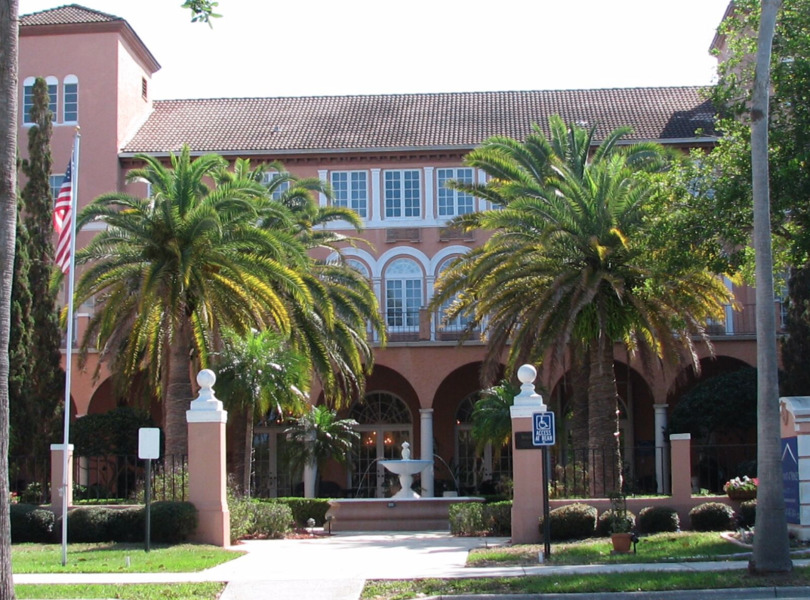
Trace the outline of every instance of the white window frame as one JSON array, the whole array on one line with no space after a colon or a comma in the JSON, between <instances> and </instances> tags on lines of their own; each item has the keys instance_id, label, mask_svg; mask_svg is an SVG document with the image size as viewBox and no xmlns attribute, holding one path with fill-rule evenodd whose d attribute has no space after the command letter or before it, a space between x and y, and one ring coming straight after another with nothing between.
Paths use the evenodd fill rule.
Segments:
<instances>
[{"instance_id":1,"label":"white window frame","mask_svg":"<svg viewBox=\"0 0 810 600\"><path fill-rule=\"evenodd\" d=\"M291 181L286 181L281 184L278 188L273 191L271 195L272 199L277 201L280 200L283 193L290 189L291 185ZM263 183L266 185L270 184L273 180L282 174L278 172L273 171L264 173L263 178Z\"/></svg>"},{"instance_id":2,"label":"white window frame","mask_svg":"<svg viewBox=\"0 0 810 600\"><path fill-rule=\"evenodd\" d=\"M420 219L422 214L422 190L421 171L417 169L400 169L398 170L387 170L383 171L384 205L384 215L386 219ZM414 197L414 188L416 192Z\"/></svg>"},{"instance_id":3,"label":"white window frame","mask_svg":"<svg viewBox=\"0 0 810 600\"><path fill-rule=\"evenodd\" d=\"M79 99L79 83L78 78L74 75L69 75L64 78L62 86L62 122L70 124L78 123ZM72 91L69 91L68 86L75 86ZM70 101L67 99L72 96L76 99Z\"/></svg>"},{"instance_id":4,"label":"white window frame","mask_svg":"<svg viewBox=\"0 0 810 600\"><path fill-rule=\"evenodd\" d=\"M351 209L364 219L368 219L369 193L369 179L367 171L363 170L352 170L348 171L333 171L330 175L330 182L334 197L333 204L336 206ZM336 178L343 179L345 181L336 182Z\"/></svg>"},{"instance_id":5,"label":"white window frame","mask_svg":"<svg viewBox=\"0 0 810 600\"><path fill-rule=\"evenodd\" d=\"M385 272L385 319L388 330L394 332L417 331L419 326L419 311L424 304L423 285L423 272L416 262L407 258L400 258L391 262Z\"/></svg>"},{"instance_id":6,"label":"white window frame","mask_svg":"<svg viewBox=\"0 0 810 600\"><path fill-rule=\"evenodd\" d=\"M446 182L455 180L471 184L475 182L475 174L474 169L467 167L455 167L451 168L436 168L437 186L437 213L440 218L446 218L475 212L475 196L447 187Z\"/></svg>"}]
</instances>

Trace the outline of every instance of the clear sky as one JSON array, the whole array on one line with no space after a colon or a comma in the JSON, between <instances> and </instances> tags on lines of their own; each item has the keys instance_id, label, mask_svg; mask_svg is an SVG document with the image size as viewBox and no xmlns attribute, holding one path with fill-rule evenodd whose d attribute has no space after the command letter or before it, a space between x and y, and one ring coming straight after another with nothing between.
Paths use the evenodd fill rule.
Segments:
<instances>
[{"instance_id":1,"label":"clear sky","mask_svg":"<svg viewBox=\"0 0 810 600\"><path fill-rule=\"evenodd\" d=\"M74 0L80 5L125 18L162 66L151 85L155 98L252 97L467 91L593 88L710 84L714 78L714 61L708 50L729 0L411 0L405 3L382 0L220 0L214 27L190 23L189 11L180 8L181 0ZM19 0L21 15L63 5L71 0Z\"/></svg>"}]
</instances>

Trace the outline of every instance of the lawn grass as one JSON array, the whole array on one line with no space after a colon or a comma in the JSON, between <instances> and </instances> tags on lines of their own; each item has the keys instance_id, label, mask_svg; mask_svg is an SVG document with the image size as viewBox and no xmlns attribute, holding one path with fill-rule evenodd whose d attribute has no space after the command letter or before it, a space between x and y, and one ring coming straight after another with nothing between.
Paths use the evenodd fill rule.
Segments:
<instances>
[{"instance_id":1,"label":"lawn grass","mask_svg":"<svg viewBox=\"0 0 810 600\"><path fill-rule=\"evenodd\" d=\"M15 585L15 594L18 599L73 599L114 598L124 600L216 600L224 589L225 583L187 583L157 584L101 585L96 584L78 585Z\"/></svg>"},{"instance_id":2,"label":"lawn grass","mask_svg":"<svg viewBox=\"0 0 810 600\"><path fill-rule=\"evenodd\" d=\"M748 574L746 570L715 572L658 572L653 576L649 573L629 573L540 576L526 576L503 578L437 579L383 581L379 580L367 581L361 596L361 600L403 600L420 597L446 595L580 593L713 589L788 586L810 586L810 567L802 567L783 575L757 576Z\"/></svg>"},{"instance_id":3,"label":"lawn grass","mask_svg":"<svg viewBox=\"0 0 810 600\"><path fill-rule=\"evenodd\" d=\"M186 544L168 546L162 545L152 546L151 552L145 552L143 544L95 543L93 544L69 544L67 551L67 566L62 566L61 545L47 544L16 544L12 546L12 566L14 574L47 573L115 573L194 572L203 570L237 558L244 553L208 545Z\"/></svg>"},{"instance_id":4,"label":"lawn grass","mask_svg":"<svg viewBox=\"0 0 810 600\"><path fill-rule=\"evenodd\" d=\"M610 538L595 538L569 543L552 544L550 557L546 557L546 561L555 565L619 563L646 563L718 560L728 559L730 556L744 554L747 550L724 539L716 532L681 532L677 533L661 533L642 537L636 546L637 553L621 554L613 554ZM474 567L532 565L538 564L538 553L543 550L543 545L517 545L474 549L469 553L467 565Z\"/></svg>"}]
</instances>

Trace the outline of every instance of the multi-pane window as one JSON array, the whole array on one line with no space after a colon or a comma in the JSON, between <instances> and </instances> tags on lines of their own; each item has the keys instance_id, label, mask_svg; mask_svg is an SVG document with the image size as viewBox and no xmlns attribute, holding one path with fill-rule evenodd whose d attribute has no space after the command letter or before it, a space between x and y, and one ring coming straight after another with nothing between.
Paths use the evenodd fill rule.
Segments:
<instances>
[{"instance_id":1,"label":"multi-pane window","mask_svg":"<svg viewBox=\"0 0 810 600\"><path fill-rule=\"evenodd\" d=\"M281 175L277 172L264 173L264 183L272 188L271 197L275 200L280 200L284 192L286 192L290 187L290 181L285 181L275 182L274 180Z\"/></svg>"},{"instance_id":2,"label":"multi-pane window","mask_svg":"<svg viewBox=\"0 0 810 600\"><path fill-rule=\"evenodd\" d=\"M78 79L74 76L69 76L65 78L63 85L63 122L68 123L74 123L78 122Z\"/></svg>"},{"instance_id":3,"label":"multi-pane window","mask_svg":"<svg viewBox=\"0 0 810 600\"><path fill-rule=\"evenodd\" d=\"M443 168L437 170L438 196L438 216L449 217L470 213L474 210L474 200L472 195L447 187L447 183L452 180L467 184L473 184L473 169L469 168Z\"/></svg>"},{"instance_id":4,"label":"multi-pane window","mask_svg":"<svg viewBox=\"0 0 810 600\"><path fill-rule=\"evenodd\" d=\"M30 114L34 104L34 88L35 78L32 77L25 80L23 86L23 124L34 124ZM57 111L58 85L58 81L53 77L47 77L46 80L49 97L49 109L54 117L51 118L56 119Z\"/></svg>"},{"instance_id":5,"label":"multi-pane window","mask_svg":"<svg viewBox=\"0 0 810 600\"><path fill-rule=\"evenodd\" d=\"M387 170L384 175L385 218L412 217L419 217L421 201L420 174L419 170Z\"/></svg>"},{"instance_id":6,"label":"multi-pane window","mask_svg":"<svg viewBox=\"0 0 810 600\"><path fill-rule=\"evenodd\" d=\"M49 176L49 185L51 194L51 198L55 201L56 197L57 197L61 187L64 178L64 174L53 174Z\"/></svg>"},{"instance_id":7,"label":"multi-pane window","mask_svg":"<svg viewBox=\"0 0 810 600\"><path fill-rule=\"evenodd\" d=\"M336 171L331 174L331 184L334 195L334 205L354 210L361 217L366 218L368 215L368 192L367 173L364 171Z\"/></svg>"},{"instance_id":8,"label":"multi-pane window","mask_svg":"<svg viewBox=\"0 0 810 600\"><path fill-rule=\"evenodd\" d=\"M419 324L419 310L422 304L422 272L418 265L409 259L399 259L392 262L386 271L386 323L388 327L396 329L417 328Z\"/></svg>"},{"instance_id":9,"label":"multi-pane window","mask_svg":"<svg viewBox=\"0 0 810 600\"><path fill-rule=\"evenodd\" d=\"M446 316L447 312L452 304L456 300L457 296L456 294L453 298L442 304L440 311L440 328L444 331L462 331L469 324L471 317L464 314L456 315L453 319L448 319ZM442 265L439 271L441 273L451 264L452 260L449 260Z\"/></svg>"}]
</instances>

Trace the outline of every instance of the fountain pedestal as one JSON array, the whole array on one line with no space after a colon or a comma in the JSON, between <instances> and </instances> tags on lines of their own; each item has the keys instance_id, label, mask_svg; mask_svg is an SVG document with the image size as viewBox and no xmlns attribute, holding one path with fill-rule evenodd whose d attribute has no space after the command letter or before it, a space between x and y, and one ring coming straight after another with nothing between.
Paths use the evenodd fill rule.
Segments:
<instances>
[{"instance_id":1,"label":"fountain pedestal","mask_svg":"<svg viewBox=\"0 0 810 600\"><path fill-rule=\"evenodd\" d=\"M379 462L389 471L399 475L401 488L392 498L366 498L330 500L327 516L332 518L331 525L332 531L449 531L449 504L469 502L483 502L482 498L468 497L422 498L411 489L414 475L421 472L434 462L429 460L410 460L410 450L408 442L404 442L401 460L385 460Z\"/></svg>"}]
</instances>

